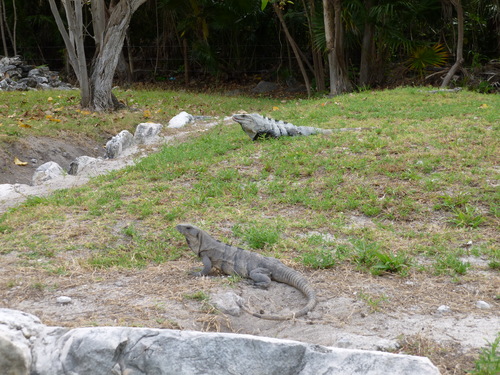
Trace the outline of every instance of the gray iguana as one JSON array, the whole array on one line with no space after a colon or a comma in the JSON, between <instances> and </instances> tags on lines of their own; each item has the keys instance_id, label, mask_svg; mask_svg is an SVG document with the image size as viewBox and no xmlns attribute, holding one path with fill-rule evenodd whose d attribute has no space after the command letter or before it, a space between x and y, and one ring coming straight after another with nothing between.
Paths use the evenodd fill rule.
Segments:
<instances>
[{"instance_id":1,"label":"gray iguana","mask_svg":"<svg viewBox=\"0 0 500 375\"><path fill-rule=\"evenodd\" d=\"M317 302L315 293L304 277L294 270L286 266L277 259L270 257L265 257L260 254L226 244L214 239L208 234L195 226L188 224L179 224L175 228L186 237L187 243L193 252L200 257L203 263L204 267L201 271L194 274L197 276L207 275L213 267L228 275L237 275L254 280L256 286L267 288L273 280L287 284L294 287L303 293L307 297L308 301L305 307L294 313L287 316L279 316L256 313L249 312L245 307L244 310L257 317L272 320L285 320L292 319L306 315L309 311L313 309Z\"/></svg>"},{"instance_id":2,"label":"gray iguana","mask_svg":"<svg viewBox=\"0 0 500 375\"><path fill-rule=\"evenodd\" d=\"M352 128L330 129L324 129L307 126L296 126L290 123L262 116L256 113L250 114L233 114L232 119L240 124L244 132L254 141L262 137L267 137L278 138L284 136L295 136L319 134L330 134L336 131L352 131L363 130L367 128Z\"/></svg>"}]
</instances>

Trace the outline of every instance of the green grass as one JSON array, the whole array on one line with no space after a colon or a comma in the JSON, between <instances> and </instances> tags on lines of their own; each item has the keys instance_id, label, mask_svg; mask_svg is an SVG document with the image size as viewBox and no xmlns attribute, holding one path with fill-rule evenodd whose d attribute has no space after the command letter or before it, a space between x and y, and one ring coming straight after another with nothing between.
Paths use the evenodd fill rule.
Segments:
<instances>
[{"instance_id":1,"label":"green grass","mask_svg":"<svg viewBox=\"0 0 500 375\"><path fill-rule=\"evenodd\" d=\"M373 130L304 137L250 141L237 124L217 126L184 142L169 145L132 166L94 179L84 187L59 191L46 198L29 198L25 203L0 216L1 255L14 251L35 268L39 259L49 260L51 269L63 274L67 266L59 255L69 251L87 254L79 264L93 268L126 267L143 267L149 264L174 261L187 251L184 238L173 229L178 222L190 222L203 228L217 238L235 245L302 262L307 267L322 269L345 265L376 275L391 273L404 276L414 272L455 276L464 274L471 267L458 259L457 250L471 239L490 264L490 269L498 272L499 224L498 162L500 97L469 92L434 95L417 88L401 88L396 90L369 91L332 98L274 100L202 94L149 91L118 91L118 98L137 107L140 111L93 115L77 111L75 93L6 93L7 101L1 107L0 139L7 143L29 135L45 135L60 131L95 137L128 129L145 120L165 123L182 109L196 115L228 115L241 109L264 114L296 124L328 128L367 127ZM39 110L56 112L65 120L57 123L35 115ZM416 257L425 257L433 266L417 267ZM19 127L18 119L29 122L31 128ZM306 235L311 232L320 233L317 238ZM152 116L144 118L146 109ZM329 234L333 240L323 240Z\"/></svg>"},{"instance_id":2,"label":"green grass","mask_svg":"<svg viewBox=\"0 0 500 375\"><path fill-rule=\"evenodd\" d=\"M469 374L476 375L492 375L500 373L500 331L496 336L495 340L482 349L479 357L475 364L475 369L469 372Z\"/></svg>"}]
</instances>

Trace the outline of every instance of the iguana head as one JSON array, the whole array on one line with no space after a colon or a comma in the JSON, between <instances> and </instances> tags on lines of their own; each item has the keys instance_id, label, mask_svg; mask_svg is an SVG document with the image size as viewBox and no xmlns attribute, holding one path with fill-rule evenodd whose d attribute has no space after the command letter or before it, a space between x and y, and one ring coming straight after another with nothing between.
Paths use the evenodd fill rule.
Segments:
<instances>
[{"instance_id":1,"label":"iguana head","mask_svg":"<svg viewBox=\"0 0 500 375\"><path fill-rule=\"evenodd\" d=\"M253 140L254 140L257 135L263 130L265 130L265 126L262 122L263 118L262 116L256 113L250 114L235 114L231 117L234 121L239 123L246 134Z\"/></svg>"},{"instance_id":2,"label":"iguana head","mask_svg":"<svg viewBox=\"0 0 500 375\"><path fill-rule=\"evenodd\" d=\"M178 224L176 227L177 230L185 236L188 245L195 254L198 255L202 249L204 240L203 235L209 236L200 229L193 225L189 224Z\"/></svg>"}]
</instances>

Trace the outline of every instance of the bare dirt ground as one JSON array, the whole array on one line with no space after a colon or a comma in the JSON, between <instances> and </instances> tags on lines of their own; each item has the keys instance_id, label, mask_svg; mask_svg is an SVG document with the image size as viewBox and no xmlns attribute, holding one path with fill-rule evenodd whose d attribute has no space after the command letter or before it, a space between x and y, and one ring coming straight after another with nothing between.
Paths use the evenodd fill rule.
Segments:
<instances>
[{"instance_id":1,"label":"bare dirt ground","mask_svg":"<svg viewBox=\"0 0 500 375\"><path fill-rule=\"evenodd\" d=\"M64 276L51 275L20 265L18 254L12 253L0 256L0 307L18 309L38 316L45 324L72 327L102 325L137 326L191 330L233 332L290 339L330 346L395 351L427 356L437 365L443 374L462 374L471 369L481 347L494 340L496 334L500 329L500 303L490 297L500 294L500 279L498 273L488 268L486 262L479 259L469 259L473 265L467 274L456 283L449 277L436 277L418 273L406 278L395 276L374 276L342 267L326 270L311 271L294 264L287 264L302 272L318 293L318 305L307 317L291 321L266 321L244 313L238 316L229 315L214 308L213 301L217 294L232 292L242 297L251 310L279 314L297 310L305 304L305 298L294 288L275 282L268 290L257 289L245 280L234 282L223 276L196 278L186 272L200 264L186 258L139 270L115 269L97 271L81 268L78 260L86 254L66 252L60 255L74 272ZM44 195L62 186L43 185L35 190L27 188L26 193L0 199L0 213L30 194ZM32 147L28 152L45 160L46 144L33 140L22 147ZM186 138L193 127L189 126L186 130L180 129L161 141ZM101 173L127 164L136 154L115 163L113 168L103 165ZM482 299L491 305L490 309L479 309L474 304ZM71 303L61 304L55 300L60 296L71 297ZM450 311L438 312L438 306L449 305ZM137 152L153 152L155 147L151 145ZM86 179L80 179L78 183L73 180L72 185L84 183ZM370 225L357 220L356 225ZM195 131L202 131L203 127L196 126ZM179 242L188 251L187 244Z\"/></svg>"}]
</instances>

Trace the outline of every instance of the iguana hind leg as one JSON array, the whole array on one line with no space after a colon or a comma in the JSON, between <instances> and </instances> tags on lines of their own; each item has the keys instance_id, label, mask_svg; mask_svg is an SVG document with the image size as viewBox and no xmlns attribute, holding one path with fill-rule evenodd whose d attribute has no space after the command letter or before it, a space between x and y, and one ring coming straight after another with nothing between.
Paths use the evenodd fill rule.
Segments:
<instances>
[{"instance_id":1,"label":"iguana hind leg","mask_svg":"<svg viewBox=\"0 0 500 375\"><path fill-rule=\"evenodd\" d=\"M249 277L255 282L255 286L267 289L271 283L271 272L269 269L265 268L256 268L249 272Z\"/></svg>"}]
</instances>

